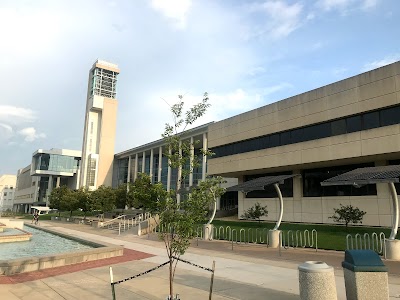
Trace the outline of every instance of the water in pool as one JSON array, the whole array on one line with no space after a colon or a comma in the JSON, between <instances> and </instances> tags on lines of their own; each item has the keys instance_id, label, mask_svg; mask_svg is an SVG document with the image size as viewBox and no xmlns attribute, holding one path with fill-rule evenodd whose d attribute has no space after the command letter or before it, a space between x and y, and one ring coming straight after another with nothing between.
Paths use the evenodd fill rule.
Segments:
<instances>
[{"instance_id":1,"label":"water in pool","mask_svg":"<svg viewBox=\"0 0 400 300\"><path fill-rule=\"evenodd\" d=\"M32 237L30 241L7 243L0 243L0 260L5 260L44 255L50 255L59 253L72 252L77 250L94 248L91 246L87 245L60 236L30 227L24 226L25 231L32 233ZM5 234L12 229L8 229L3 233Z\"/></svg>"}]
</instances>

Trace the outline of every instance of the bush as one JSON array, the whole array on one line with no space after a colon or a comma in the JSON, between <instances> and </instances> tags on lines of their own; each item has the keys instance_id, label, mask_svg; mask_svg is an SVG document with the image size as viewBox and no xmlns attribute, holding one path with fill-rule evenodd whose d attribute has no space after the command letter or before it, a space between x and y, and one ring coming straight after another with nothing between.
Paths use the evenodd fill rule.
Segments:
<instances>
[{"instance_id":1,"label":"bush","mask_svg":"<svg viewBox=\"0 0 400 300\"><path fill-rule=\"evenodd\" d=\"M241 218L251 220L257 220L258 222L262 221L259 219L263 216L268 216L268 213L267 206L262 207L260 203L257 202L254 206L245 211Z\"/></svg>"},{"instance_id":2,"label":"bush","mask_svg":"<svg viewBox=\"0 0 400 300\"><path fill-rule=\"evenodd\" d=\"M357 207L353 207L352 205L348 205L344 206L340 203L340 208L334 208L334 210L335 214L328 218L332 218L335 222L341 223L345 223L346 228L347 228L349 223L357 224L358 223L362 224L362 220L366 212L361 210Z\"/></svg>"}]
</instances>

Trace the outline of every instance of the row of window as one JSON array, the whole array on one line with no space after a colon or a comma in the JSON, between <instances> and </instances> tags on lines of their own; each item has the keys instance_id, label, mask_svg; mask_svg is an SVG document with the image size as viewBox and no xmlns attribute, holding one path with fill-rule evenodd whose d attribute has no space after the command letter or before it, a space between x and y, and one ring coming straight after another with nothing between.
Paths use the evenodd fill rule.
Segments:
<instances>
[{"instance_id":1,"label":"row of window","mask_svg":"<svg viewBox=\"0 0 400 300\"><path fill-rule=\"evenodd\" d=\"M211 149L215 154L212 158L220 157L248 152L253 151L281 146L319 139L338 135L376 128L400 123L400 106L396 106L387 108L334 120L299 128L267 135L251 139L220 146Z\"/></svg>"},{"instance_id":2,"label":"row of window","mask_svg":"<svg viewBox=\"0 0 400 300\"><path fill-rule=\"evenodd\" d=\"M372 162L367 164L347 165L334 167L304 170L302 173L303 197L315 197L338 196L360 196L377 195L376 183L359 187L355 187L350 185L326 186L321 186L322 181L358 168L369 167L375 166ZM265 190L248 192L245 198L274 198L278 196L272 184L265 187ZM279 185L283 197L293 197L293 178L285 179L284 183ZM246 181L252 180L259 177L285 175L293 174L290 172L282 172L284 173L262 174L247 176L243 179ZM389 164L395 164L400 163L400 161L390 161ZM397 193L400 193L400 183L397 189Z\"/></svg>"}]
</instances>

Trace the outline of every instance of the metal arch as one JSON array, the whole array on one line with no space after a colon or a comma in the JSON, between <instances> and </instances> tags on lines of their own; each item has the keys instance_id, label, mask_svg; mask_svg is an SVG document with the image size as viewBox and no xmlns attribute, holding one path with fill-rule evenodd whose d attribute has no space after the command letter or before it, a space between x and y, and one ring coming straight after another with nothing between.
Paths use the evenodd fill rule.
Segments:
<instances>
[{"instance_id":1,"label":"metal arch","mask_svg":"<svg viewBox=\"0 0 400 300\"><path fill-rule=\"evenodd\" d=\"M278 230L279 227L281 223L283 216L283 199L281 191L278 183L274 183L274 187L278 195L279 201L279 216L275 226L273 229L274 230Z\"/></svg>"},{"instance_id":2,"label":"metal arch","mask_svg":"<svg viewBox=\"0 0 400 300\"><path fill-rule=\"evenodd\" d=\"M393 215L392 230L390 235L389 240L394 240L396 237L398 229L399 221L399 207L398 198L395 186L393 182L389 182L389 187L391 192L393 208Z\"/></svg>"}]
</instances>

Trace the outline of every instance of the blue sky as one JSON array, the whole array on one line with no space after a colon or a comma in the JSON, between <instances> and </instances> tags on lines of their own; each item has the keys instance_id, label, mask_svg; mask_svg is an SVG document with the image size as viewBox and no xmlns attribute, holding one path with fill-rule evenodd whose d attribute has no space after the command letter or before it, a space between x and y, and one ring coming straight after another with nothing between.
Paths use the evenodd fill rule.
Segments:
<instances>
[{"instance_id":1,"label":"blue sky","mask_svg":"<svg viewBox=\"0 0 400 300\"><path fill-rule=\"evenodd\" d=\"M2 39L0 50L0 174L13 174L30 163L32 153L38 149L63 148L81 150L88 72L97 57L118 64L121 70L118 83L119 106L115 149L116 153L160 138L166 122L171 121L167 103L176 103L178 94L184 94L188 104L197 102L205 91L209 92L212 106L204 118L197 125L211 121L216 121L400 60L400 27L398 23L400 11L400 0L334 0L304 1L286 0L278 1L160 0L112 1L108 0L62 1L14 1L0 0L0 31Z\"/></svg>"}]
</instances>

